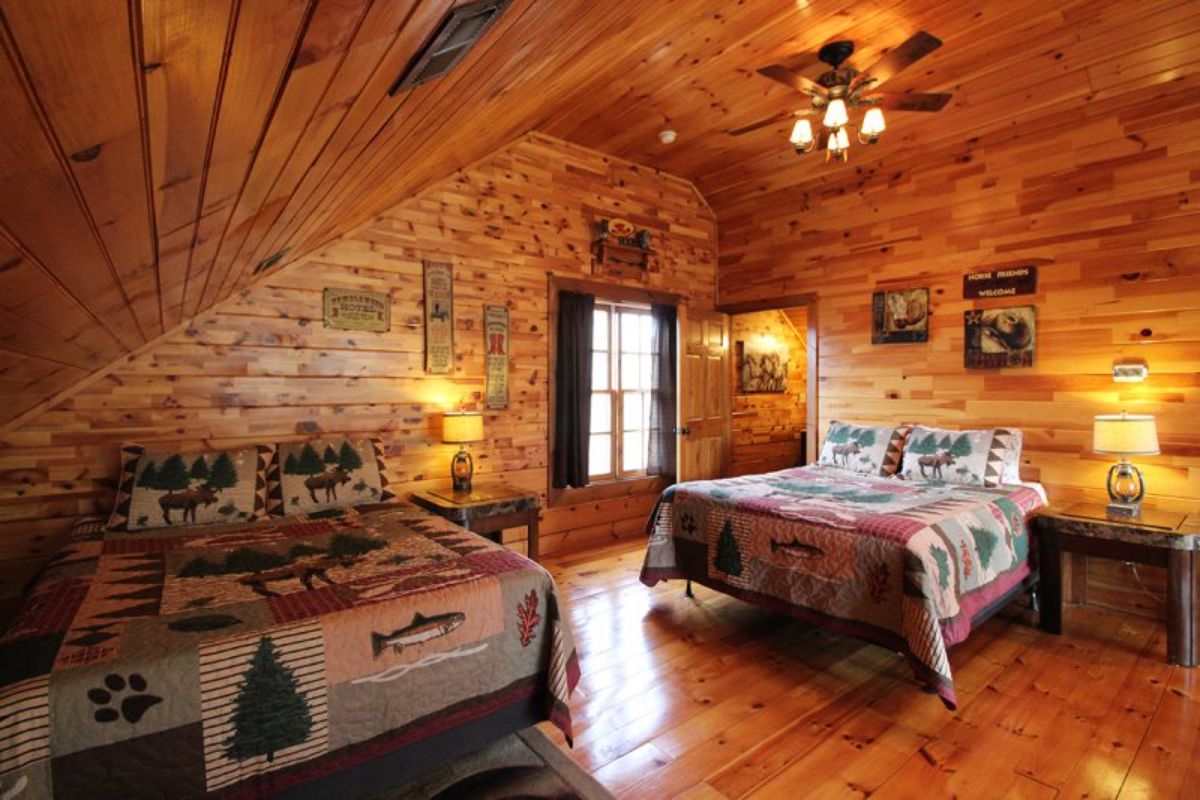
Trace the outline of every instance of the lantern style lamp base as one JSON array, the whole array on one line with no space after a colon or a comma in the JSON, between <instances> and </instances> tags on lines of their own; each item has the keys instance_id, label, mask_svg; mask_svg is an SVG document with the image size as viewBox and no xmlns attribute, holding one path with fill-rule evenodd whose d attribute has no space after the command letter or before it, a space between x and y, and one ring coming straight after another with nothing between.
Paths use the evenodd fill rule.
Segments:
<instances>
[{"instance_id":1,"label":"lantern style lamp base","mask_svg":"<svg viewBox=\"0 0 1200 800\"><path fill-rule=\"evenodd\" d=\"M1141 471L1124 459L1120 462L1112 466L1108 472L1107 488L1111 500L1106 509L1110 516L1124 518L1136 518L1140 516L1141 502L1145 493L1145 486Z\"/></svg>"},{"instance_id":2,"label":"lantern style lamp base","mask_svg":"<svg viewBox=\"0 0 1200 800\"><path fill-rule=\"evenodd\" d=\"M462 447L454 456L451 463L451 473L454 491L468 493L472 490L473 460L466 447Z\"/></svg>"}]
</instances>

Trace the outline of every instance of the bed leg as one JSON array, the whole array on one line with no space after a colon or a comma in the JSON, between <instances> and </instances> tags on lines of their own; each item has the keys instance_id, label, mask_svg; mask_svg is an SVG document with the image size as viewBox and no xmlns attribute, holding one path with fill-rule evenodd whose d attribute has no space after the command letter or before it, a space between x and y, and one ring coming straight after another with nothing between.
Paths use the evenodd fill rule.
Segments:
<instances>
[{"instance_id":1,"label":"bed leg","mask_svg":"<svg viewBox=\"0 0 1200 800\"><path fill-rule=\"evenodd\" d=\"M685 597L690 598L694 598L694 594L692 588L691 580L687 580L685 588Z\"/></svg>"}]
</instances>

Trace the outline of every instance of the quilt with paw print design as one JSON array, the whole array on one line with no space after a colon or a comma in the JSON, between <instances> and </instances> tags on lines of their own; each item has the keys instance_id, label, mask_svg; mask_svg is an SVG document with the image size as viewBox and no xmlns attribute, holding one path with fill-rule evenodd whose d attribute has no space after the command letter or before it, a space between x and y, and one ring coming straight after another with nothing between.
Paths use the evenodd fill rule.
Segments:
<instances>
[{"instance_id":1,"label":"quilt with paw print design","mask_svg":"<svg viewBox=\"0 0 1200 800\"><path fill-rule=\"evenodd\" d=\"M403 502L359 510L341 509L241 524L123 532L103 530L99 520L84 520L35 584L8 632L0 640L0 795L18 797L254 797L303 788L307 782L485 720L509 707L536 706L570 738L568 697L579 677L578 662L550 574L531 561Z\"/></svg>"}]
</instances>

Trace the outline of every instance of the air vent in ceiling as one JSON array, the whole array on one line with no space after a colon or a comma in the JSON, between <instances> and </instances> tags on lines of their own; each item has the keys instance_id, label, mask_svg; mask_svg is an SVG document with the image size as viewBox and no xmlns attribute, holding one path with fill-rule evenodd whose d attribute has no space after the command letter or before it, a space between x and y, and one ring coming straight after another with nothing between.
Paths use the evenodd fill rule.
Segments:
<instances>
[{"instance_id":1,"label":"air vent in ceiling","mask_svg":"<svg viewBox=\"0 0 1200 800\"><path fill-rule=\"evenodd\" d=\"M441 23L434 35L421 50L390 90L391 95L446 74L459 62L503 12L511 0L480 0L453 8Z\"/></svg>"}]
</instances>

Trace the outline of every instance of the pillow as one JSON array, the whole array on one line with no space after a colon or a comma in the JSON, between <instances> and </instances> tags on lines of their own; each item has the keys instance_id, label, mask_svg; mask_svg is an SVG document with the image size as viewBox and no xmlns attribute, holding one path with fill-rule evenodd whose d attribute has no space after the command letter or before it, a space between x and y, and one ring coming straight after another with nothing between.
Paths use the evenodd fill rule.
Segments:
<instances>
[{"instance_id":1,"label":"pillow","mask_svg":"<svg viewBox=\"0 0 1200 800\"><path fill-rule=\"evenodd\" d=\"M120 475L115 504L108 522L108 530L128 531L189 525L241 522L266 516L266 473L274 455L274 447L262 445L219 451L185 453L153 451L139 445L122 446Z\"/></svg>"},{"instance_id":2,"label":"pillow","mask_svg":"<svg viewBox=\"0 0 1200 800\"><path fill-rule=\"evenodd\" d=\"M895 474L900 464L904 442L909 430L908 426L888 426L870 427L832 420L824 441L818 463L836 467L862 474L887 477Z\"/></svg>"},{"instance_id":3,"label":"pillow","mask_svg":"<svg viewBox=\"0 0 1200 800\"><path fill-rule=\"evenodd\" d=\"M397 496L387 488L390 482L382 456L382 446L378 439L365 438L353 440L342 436L309 441L279 444L276 462L268 478L269 487L268 512L275 515L287 515L380 502L393 499Z\"/></svg>"},{"instance_id":4,"label":"pillow","mask_svg":"<svg viewBox=\"0 0 1200 800\"><path fill-rule=\"evenodd\" d=\"M1009 434L1009 442L1005 452L1001 483L1007 485L1021 485L1020 469L1023 444L1023 431L1019 429L1006 429ZM1002 432L997 430L998 435Z\"/></svg>"},{"instance_id":5,"label":"pillow","mask_svg":"<svg viewBox=\"0 0 1200 800\"><path fill-rule=\"evenodd\" d=\"M993 487L1002 485L1005 460L1012 444L1014 434L1008 429L992 429L957 431L917 426L909 435L904 453L901 477L911 480L929 480L970 485Z\"/></svg>"}]
</instances>

